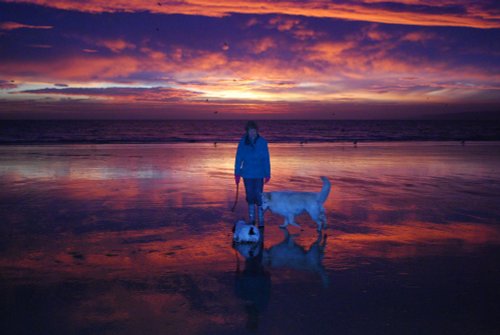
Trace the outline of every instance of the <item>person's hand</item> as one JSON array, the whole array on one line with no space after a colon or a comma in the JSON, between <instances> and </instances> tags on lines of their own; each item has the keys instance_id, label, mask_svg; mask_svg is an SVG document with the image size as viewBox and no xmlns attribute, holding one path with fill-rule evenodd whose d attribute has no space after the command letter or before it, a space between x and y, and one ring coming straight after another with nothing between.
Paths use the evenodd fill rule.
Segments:
<instances>
[{"instance_id":1,"label":"person's hand","mask_svg":"<svg viewBox=\"0 0 500 335\"><path fill-rule=\"evenodd\" d=\"M270 177L265 177L264 180L265 185L266 184L270 181Z\"/></svg>"},{"instance_id":2,"label":"person's hand","mask_svg":"<svg viewBox=\"0 0 500 335\"><path fill-rule=\"evenodd\" d=\"M240 175L236 175L234 176L235 180L235 182L237 185L241 182L240 181L241 176Z\"/></svg>"}]
</instances>

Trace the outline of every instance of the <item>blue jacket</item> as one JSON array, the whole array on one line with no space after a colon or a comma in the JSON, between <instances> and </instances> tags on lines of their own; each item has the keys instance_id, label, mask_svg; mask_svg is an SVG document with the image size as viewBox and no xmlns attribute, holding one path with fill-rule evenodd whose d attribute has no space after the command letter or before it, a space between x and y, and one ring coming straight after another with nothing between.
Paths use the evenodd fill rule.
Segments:
<instances>
[{"instance_id":1,"label":"blue jacket","mask_svg":"<svg viewBox=\"0 0 500 335\"><path fill-rule=\"evenodd\" d=\"M254 143L244 134L238 145L235 161L235 175L239 175L245 178L261 178L270 177L270 158L267 141L262 137L258 135Z\"/></svg>"}]
</instances>

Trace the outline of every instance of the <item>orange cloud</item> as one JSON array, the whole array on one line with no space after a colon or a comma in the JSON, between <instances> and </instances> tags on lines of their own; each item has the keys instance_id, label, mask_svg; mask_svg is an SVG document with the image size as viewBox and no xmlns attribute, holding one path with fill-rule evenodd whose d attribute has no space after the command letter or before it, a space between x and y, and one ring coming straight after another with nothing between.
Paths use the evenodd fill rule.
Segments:
<instances>
[{"instance_id":1,"label":"orange cloud","mask_svg":"<svg viewBox=\"0 0 500 335\"><path fill-rule=\"evenodd\" d=\"M97 45L99 45L103 46L107 48L113 52L118 53L126 49L135 49L135 45L131 43L127 42L122 39L117 39L119 40L104 40L97 42Z\"/></svg>"},{"instance_id":2,"label":"orange cloud","mask_svg":"<svg viewBox=\"0 0 500 335\"><path fill-rule=\"evenodd\" d=\"M293 34L297 39L302 40L314 39L319 38L325 35L324 33L318 32L311 29L308 29L304 27L297 27L299 28L294 31L293 30Z\"/></svg>"},{"instance_id":3,"label":"orange cloud","mask_svg":"<svg viewBox=\"0 0 500 335\"><path fill-rule=\"evenodd\" d=\"M29 94L52 95L75 96L104 98L116 101L130 101L153 102L167 102L180 101L192 98L198 96L195 92L183 90L159 87L148 88L130 87L109 87L105 88L60 88L58 89L50 88L34 90L28 90L15 92L15 94Z\"/></svg>"},{"instance_id":4,"label":"orange cloud","mask_svg":"<svg viewBox=\"0 0 500 335\"><path fill-rule=\"evenodd\" d=\"M115 51L111 56L101 56L92 49L85 50L80 55L43 60L22 61L18 60L8 60L0 64L0 71L5 77L15 80L20 90L28 91L50 86L55 82L65 82L73 87L88 88L107 83L114 87L123 85L141 87L172 87L191 92L192 96L182 95L180 99L210 98L229 104L235 102L240 105L244 101L255 103L278 101L344 101L351 98L360 101L423 101L431 92L435 101L453 100L463 96L473 96L489 90L498 90L492 82L499 80L499 76L474 66L450 67L447 59L439 60L429 59L415 55L402 56L392 52L403 43L425 41L436 37L432 34L420 32L390 35L372 27L367 31L354 35L345 41L329 42L310 40L306 43L296 40L288 44L288 51L295 53L292 59L281 59L278 54L280 43L278 38L267 37L244 42L239 45L257 55L268 52L270 57L256 57L246 52L240 56L222 51L207 51L172 45L167 49L157 49L145 43L137 45L122 39L91 42ZM139 95L145 101L162 101L161 97ZM20 99L22 94L15 95L4 93L4 97ZM126 101L124 94L119 98L115 93L113 101ZM301 23L292 27L292 32L302 28ZM365 43L367 36L378 43ZM104 99L105 95L92 94L93 97ZM416 78L408 83L407 77ZM166 95L173 101L177 97ZM460 85L451 81L461 81ZM37 94L35 98L40 99L41 95ZM127 50L127 55L121 52Z\"/></svg>"},{"instance_id":5,"label":"orange cloud","mask_svg":"<svg viewBox=\"0 0 500 335\"><path fill-rule=\"evenodd\" d=\"M311 29L307 28L305 23L298 19L293 19L282 16L278 16L269 20L269 25L272 27L276 27L277 31L283 32L290 31L294 37L300 40L304 40L317 38L324 35L324 33L317 32Z\"/></svg>"},{"instance_id":6,"label":"orange cloud","mask_svg":"<svg viewBox=\"0 0 500 335\"><path fill-rule=\"evenodd\" d=\"M351 49L356 46L355 42L349 41L345 42L341 41L342 42L323 42L317 43L313 45L308 49L309 53L309 60L320 60L335 63L339 62L338 58L346 51Z\"/></svg>"},{"instance_id":7,"label":"orange cloud","mask_svg":"<svg viewBox=\"0 0 500 335\"><path fill-rule=\"evenodd\" d=\"M270 37L266 37L261 39L252 41L249 42L249 48L252 52L256 54L260 54L272 49L276 48L277 44L273 38Z\"/></svg>"},{"instance_id":8,"label":"orange cloud","mask_svg":"<svg viewBox=\"0 0 500 335\"><path fill-rule=\"evenodd\" d=\"M402 41L417 42L424 42L430 40L432 40L438 38L435 34L431 33L416 32L412 32L405 35L401 38Z\"/></svg>"},{"instance_id":9,"label":"orange cloud","mask_svg":"<svg viewBox=\"0 0 500 335\"><path fill-rule=\"evenodd\" d=\"M296 26L300 24L300 20L283 17L278 16L269 20L269 24L276 27L279 31L286 31L290 30Z\"/></svg>"},{"instance_id":10,"label":"orange cloud","mask_svg":"<svg viewBox=\"0 0 500 335\"><path fill-rule=\"evenodd\" d=\"M463 10L458 12L449 9L450 5L457 6L456 2L416 1L398 1L391 4L403 4L396 9L386 6L380 1L364 1L344 3L326 2L322 0L316 0L304 2L294 1L275 1L223 0L215 2L208 0L161 1L161 7L156 1L136 0L125 1L119 0L112 0L104 2L97 0L80 1L76 0L8 0L8 2L18 2L29 3L66 10L74 10L93 13L110 12L131 12L148 11L154 13L196 15L219 17L229 15L233 13L252 14L277 14L339 19L394 24L399 24L423 26L449 26L468 27L488 29L500 27L499 14L480 3L461 3ZM430 9L426 12L421 10L423 4Z\"/></svg>"},{"instance_id":11,"label":"orange cloud","mask_svg":"<svg viewBox=\"0 0 500 335\"><path fill-rule=\"evenodd\" d=\"M52 26L40 26L24 24L16 22L2 22L4 23L0 23L0 30L7 30L26 29L51 29L54 27Z\"/></svg>"},{"instance_id":12,"label":"orange cloud","mask_svg":"<svg viewBox=\"0 0 500 335\"><path fill-rule=\"evenodd\" d=\"M386 40L392 37L390 34L383 32L375 30L370 30L369 32L368 30L367 36L369 39L377 41Z\"/></svg>"},{"instance_id":13,"label":"orange cloud","mask_svg":"<svg viewBox=\"0 0 500 335\"><path fill-rule=\"evenodd\" d=\"M47 62L27 61L19 62L15 61L5 62L0 65L0 71L4 74L16 77L20 76L20 71L24 80L30 81L37 81L41 78L48 82L61 81L104 81L107 79L126 76L137 71L141 68L141 61L132 57L122 56L113 58L95 57L85 57L80 57L56 59Z\"/></svg>"}]
</instances>

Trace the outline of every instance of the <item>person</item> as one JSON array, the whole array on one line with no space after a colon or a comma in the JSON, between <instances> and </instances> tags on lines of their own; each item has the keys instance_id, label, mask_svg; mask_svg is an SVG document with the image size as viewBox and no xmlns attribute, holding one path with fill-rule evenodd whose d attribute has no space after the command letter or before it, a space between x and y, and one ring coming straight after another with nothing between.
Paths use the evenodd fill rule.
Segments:
<instances>
[{"instance_id":1,"label":"person","mask_svg":"<svg viewBox=\"0 0 500 335\"><path fill-rule=\"evenodd\" d=\"M259 135L257 123L253 121L247 121L245 128L246 133L241 139L238 145L235 160L235 168L234 172L236 185L239 185L241 177L243 178L248 206L249 223L255 224L255 210L257 206L259 227L264 227L264 223L261 194L262 195L264 183L268 183L271 175L270 158L268 147L268 143L263 137Z\"/></svg>"}]
</instances>

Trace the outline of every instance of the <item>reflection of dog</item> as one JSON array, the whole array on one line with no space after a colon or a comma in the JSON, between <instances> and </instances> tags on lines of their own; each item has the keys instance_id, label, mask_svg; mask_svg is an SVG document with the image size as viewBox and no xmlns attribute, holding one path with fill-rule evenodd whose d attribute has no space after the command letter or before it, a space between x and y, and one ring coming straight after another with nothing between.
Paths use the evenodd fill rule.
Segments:
<instances>
[{"instance_id":1,"label":"reflection of dog","mask_svg":"<svg viewBox=\"0 0 500 335\"><path fill-rule=\"evenodd\" d=\"M246 268L251 269L254 273L258 268L260 273L262 269L291 269L303 272L311 272L319 275L325 288L329 285L329 279L325 269L322 263L326 246L327 236L318 232L318 237L307 249L295 242L287 230L284 230L284 240L272 246L264 249L263 244L263 239L256 244L244 243L233 244L233 246L236 251L245 258ZM237 256L237 273L240 273L239 259ZM262 232L261 237L264 236Z\"/></svg>"},{"instance_id":2,"label":"reflection of dog","mask_svg":"<svg viewBox=\"0 0 500 335\"><path fill-rule=\"evenodd\" d=\"M260 237L260 233L258 229L254 225L248 224L243 220L239 220L234 226L233 241L236 243L255 243L259 241Z\"/></svg>"},{"instance_id":3,"label":"reflection of dog","mask_svg":"<svg viewBox=\"0 0 500 335\"><path fill-rule=\"evenodd\" d=\"M329 279L322 263L327 236L320 233L318 233L318 238L307 250L303 247L297 244L290 235L288 230L284 230L285 237L283 241L269 248L264 250L262 261L264 266L272 268L284 268L316 273L320 275L324 286L327 287L329 283Z\"/></svg>"},{"instance_id":4,"label":"reflection of dog","mask_svg":"<svg viewBox=\"0 0 500 335\"><path fill-rule=\"evenodd\" d=\"M323 204L328 197L330 191L331 185L329 181L326 177L321 177L323 184L322 190L319 192L296 192L292 191L264 192L262 195L262 208L265 210L269 209L274 213L279 214L285 217L284 225L279 226L284 228L290 224L295 226L299 226L294 222L294 217L302 212L306 211L317 224L318 226L317 230L320 231L326 227L326 216Z\"/></svg>"}]
</instances>

